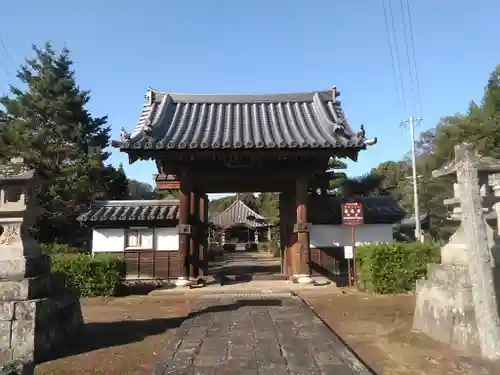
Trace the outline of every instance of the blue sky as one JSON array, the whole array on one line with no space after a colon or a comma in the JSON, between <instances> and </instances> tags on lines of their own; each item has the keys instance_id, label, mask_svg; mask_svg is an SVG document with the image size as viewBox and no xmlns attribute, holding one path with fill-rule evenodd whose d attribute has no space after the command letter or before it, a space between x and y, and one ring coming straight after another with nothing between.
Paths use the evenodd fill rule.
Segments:
<instances>
[{"instance_id":1,"label":"blue sky","mask_svg":"<svg viewBox=\"0 0 500 375\"><path fill-rule=\"evenodd\" d=\"M108 114L115 140L122 126L132 130L139 116L146 87L151 86L161 91L208 93L237 93L292 92L328 89L334 84L340 89L343 106L350 124L356 129L363 123L369 137L378 137L380 143L361 154L358 163L349 163L348 175L360 175L384 161L401 158L410 148L408 133L397 128L398 122L412 114L424 116L420 130L433 127L441 117L465 110L469 101L480 99L489 74L500 61L498 45L500 2L496 0L477 0L474 5L469 0L410 0L413 32L423 112L409 100L406 106L398 105L387 41L382 0L320 1L274 0L237 1L233 0L152 0L146 1L132 0L116 1L90 0L75 2L57 0L25 1L3 0L0 16L0 34L15 65L31 54L31 45L51 40L57 49L66 44L70 48L81 87L92 91L91 111L97 116ZM123 162L129 177L152 183L154 162L139 162L129 166L126 155L113 151L112 164ZM392 1L407 100L411 99L409 74L405 51L399 0ZM0 67L0 92L6 92L10 83L14 83Z\"/></svg>"}]
</instances>

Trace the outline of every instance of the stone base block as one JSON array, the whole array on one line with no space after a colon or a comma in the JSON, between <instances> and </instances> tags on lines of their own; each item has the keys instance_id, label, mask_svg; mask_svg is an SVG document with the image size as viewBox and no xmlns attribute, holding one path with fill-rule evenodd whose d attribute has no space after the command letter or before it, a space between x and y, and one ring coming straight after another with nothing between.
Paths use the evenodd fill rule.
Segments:
<instances>
[{"instance_id":1,"label":"stone base block","mask_svg":"<svg viewBox=\"0 0 500 375\"><path fill-rule=\"evenodd\" d=\"M22 257L11 259L0 259L0 279L18 279L35 277L41 275L50 273L50 257L44 255L39 257L27 258Z\"/></svg>"},{"instance_id":2,"label":"stone base block","mask_svg":"<svg viewBox=\"0 0 500 375\"><path fill-rule=\"evenodd\" d=\"M193 286L194 281L189 279L188 277L179 277L175 282L176 287L181 288L189 288L192 284Z\"/></svg>"},{"instance_id":3,"label":"stone base block","mask_svg":"<svg viewBox=\"0 0 500 375\"><path fill-rule=\"evenodd\" d=\"M10 280L0 279L0 301L8 301L27 300L48 297L62 291L64 283L60 275L51 275L46 275L18 280Z\"/></svg>"},{"instance_id":4,"label":"stone base block","mask_svg":"<svg viewBox=\"0 0 500 375\"><path fill-rule=\"evenodd\" d=\"M10 360L37 361L45 359L62 344L70 342L83 326L83 319L79 299L74 295L67 294L53 298L48 298L20 301L0 302L0 340L0 357L11 357Z\"/></svg>"},{"instance_id":5,"label":"stone base block","mask_svg":"<svg viewBox=\"0 0 500 375\"><path fill-rule=\"evenodd\" d=\"M14 361L8 362L0 362L0 375L34 375L34 371L35 367L32 362Z\"/></svg>"},{"instance_id":6,"label":"stone base block","mask_svg":"<svg viewBox=\"0 0 500 375\"><path fill-rule=\"evenodd\" d=\"M413 331L423 333L438 341L448 344L453 348L458 350L465 351L470 354L475 354L480 355L480 349L478 335L475 318L475 314L472 301L472 291L470 287L460 287L436 282L433 280L418 280L416 284L416 303L413 324ZM438 272L454 272L449 269L443 269L435 268L436 273L432 277L444 276Z\"/></svg>"},{"instance_id":7,"label":"stone base block","mask_svg":"<svg viewBox=\"0 0 500 375\"><path fill-rule=\"evenodd\" d=\"M314 281L310 275L304 274L300 274L298 275L294 275L294 278L297 283L302 284L310 284L314 283Z\"/></svg>"}]
</instances>

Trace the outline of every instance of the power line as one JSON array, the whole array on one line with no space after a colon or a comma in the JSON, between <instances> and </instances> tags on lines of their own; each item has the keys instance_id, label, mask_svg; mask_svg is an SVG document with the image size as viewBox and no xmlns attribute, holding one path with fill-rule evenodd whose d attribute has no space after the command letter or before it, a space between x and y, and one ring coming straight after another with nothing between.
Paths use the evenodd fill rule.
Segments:
<instances>
[{"instance_id":1,"label":"power line","mask_svg":"<svg viewBox=\"0 0 500 375\"><path fill-rule=\"evenodd\" d=\"M14 72L15 70L15 66L6 46L3 40L0 35L0 45L3 49L0 49L0 66L5 73L7 77L11 82L14 78L9 68L8 65L9 62L14 68Z\"/></svg>"},{"instance_id":2,"label":"power line","mask_svg":"<svg viewBox=\"0 0 500 375\"><path fill-rule=\"evenodd\" d=\"M3 54L6 58L6 59L13 69L15 72L16 68L15 64L5 44L3 39L0 34L0 44L2 47L4 51Z\"/></svg>"},{"instance_id":3,"label":"power line","mask_svg":"<svg viewBox=\"0 0 500 375\"><path fill-rule=\"evenodd\" d=\"M404 41L408 67L408 71L410 80L410 87L412 95L412 102L411 109L413 110L414 109L415 99L415 90L414 86L412 70L408 40L407 34L407 30L405 17L404 6L403 0L400 0L400 11L402 23Z\"/></svg>"},{"instance_id":4,"label":"power line","mask_svg":"<svg viewBox=\"0 0 500 375\"><path fill-rule=\"evenodd\" d=\"M388 18L387 15L387 11L384 0L382 0L382 5L384 14L385 26L387 37L388 46L391 60L392 71L398 105L401 109L401 104L400 91L397 76L395 64L394 59L394 55L391 40L389 28Z\"/></svg>"},{"instance_id":5,"label":"power line","mask_svg":"<svg viewBox=\"0 0 500 375\"><path fill-rule=\"evenodd\" d=\"M13 77L2 58L2 56L0 56L0 66L6 75L9 80L12 80L13 78Z\"/></svg>"},{"instance_id":6,"label":"power line","mask_svg":"<svg viewBox=\"0 0 500 375\"><path fill-rule=\"evenodd\" d=\"M418 102L421 115L423 112L422 107L422 103L420 93L420 87L418 74L418 70L415 50L412 24L411 9L409 4L409 0L406 0L407 13L408 17L409 29L410 38L410 42L413 58L413 63L415 70L415 77L417 97Z\"/></svg>"},{"instance_id":7,"label":"power line","mask_svg":"<svg viewBox=\"0 0 500 375\"><path fill-rule=\"evenodd\" d=\"M394 39L394 45L396 54L396 64L398 68L400 81L401 83L401 94L403 106L404 107L406 106L406 102L404 84L403 76L401 66L399 54L399 50L397 40L397 36L395 26L394 16L391 1L389 0L388 3L389 12L391 17L391 21L392 31Z\"/></svg>"}]
</instances>

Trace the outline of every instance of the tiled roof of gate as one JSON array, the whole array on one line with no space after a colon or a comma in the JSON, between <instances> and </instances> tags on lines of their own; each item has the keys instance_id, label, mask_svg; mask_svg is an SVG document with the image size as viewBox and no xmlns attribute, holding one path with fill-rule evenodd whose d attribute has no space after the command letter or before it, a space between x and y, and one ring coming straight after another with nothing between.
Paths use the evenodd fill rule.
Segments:
<instances>
[{"instance_id":1,"label":"tiled roof of gate","mask_svg":"<svg viewBox=\"0 0 500 375\"><path fill-rule=\"evenodd\" d=\"M92 201L89 211L79 216L78 219L80 222L91 223L115 221L144 221L167 220L173 220L178 219L179 211L179 200L120 200L118 201Z\"/></svg>"},{"instance_id":2,"label":"tiled roof of gate","mask_svg":"<svg viewBox=\"0 0 500 375\"><path fill-rule=\"evenodd\" d=\"M268 223L262 222L266 220L265 218L254 211L239 199L236 199L229 207L213 219L212 223L218 226L227 228L235 225L242 224L250 228L267 226ZM251 216L255 219L250 219Z\"/></svg>"},{"instance_id":3,"label":"tiled roof of gate","mask_svg":"<svg viewBox=\"0 0 500 375\"><path fill-rule=\"evenodd\" d=\"M334 87L333 90L292 94L230 94L224 95L202 94L175 94L149 90L146 95L146 101L139 122L131 135L122 129L121 141L113 141L113 146L123 149L246 149L301 148L365 148L366 137L362 128L360 132L353 132L347 122L337 97L340 93Z\"/></svg>"},{"instance_id":4,"label":"tiled roof of gate","mask_svg":"<svg viewBox=\"0 0 500 375\"><path fill-rule=\"evenodd\" d=\"M363 202L364 214L364 222L367 224L393 224L400 221L407 214L392 196L372 196L359 198ZM341 224L342 220L342 210L341 210L343 199L342 197L323 196L310 196L308 209L309 221L313 224Z\"/></svg>"}]
</instances>

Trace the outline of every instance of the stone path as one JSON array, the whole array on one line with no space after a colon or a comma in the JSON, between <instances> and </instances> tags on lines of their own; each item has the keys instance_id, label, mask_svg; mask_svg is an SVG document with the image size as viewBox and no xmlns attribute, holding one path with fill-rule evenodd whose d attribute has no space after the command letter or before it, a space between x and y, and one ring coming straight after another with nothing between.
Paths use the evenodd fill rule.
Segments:
<instances>
[{"instance_id":1,"label":"stone path","mask_svg":"<svg viewBox=\"0 0 500 375\"><path fill-rule=\"evenodd\" d=\"M222 375L226 374L239 375L373 375L353 354L316 316L300 299L289 295L282 294L270 296L234 296L208 297L204 299L200 310L185 321L173 334L172 338L166 342L167 347L153 375Z\"/></svg>"},{"instance_id":2,"label":"stone path","mask_svg":"<svg viewBox=\"0 0 500 375\"><path fill-rule=\"evenodd\" d=\"M265 253L255 252L236 251L234 252L224 252L222 256L209 264L209 273L212 274L220 273L232 275L243 274L275 274L280 273L281 269L280 259Z\"/></svg>"}]
</instances>

